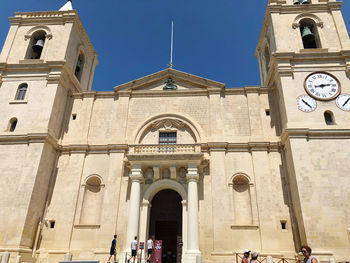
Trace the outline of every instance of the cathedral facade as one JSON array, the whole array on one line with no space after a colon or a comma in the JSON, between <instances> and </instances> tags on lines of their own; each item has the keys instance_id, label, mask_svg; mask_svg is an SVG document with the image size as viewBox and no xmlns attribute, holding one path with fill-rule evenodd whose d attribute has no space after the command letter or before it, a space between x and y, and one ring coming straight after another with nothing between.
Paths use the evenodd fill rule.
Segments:
<instances>
[{"instance_id":1,"label":"cathedral facade","mask_svg":"<svg viewBox=\"0 0 350 263\"><path fill-rule=\"evenodd\" d=\"M0 56L0 198L0 253L10 252L10 263L20 256L23 262L55 263L65 259L107 261L111 239L117 234L118 261L124 263L130 252L130 244L136 235L138 242L146 242L149 236L162 241L162 262L207 263L235 262L235 255L248 248L266 256L294 259L303 244L311 246L314 254L321 262L350 262L350 167L347 163L350 159L350 42L341 11L342 2L333 0L269 0L256 52L260 67L261 86L230 88L219 82L196 76L170 68L116 87L110 92L93 91L92 82L98 58L78 15L69 2L58 11L20 12L10 18L11 26ZM141 262L145 262L145 253L140 251Z\"/></svg>"}]
</instances>

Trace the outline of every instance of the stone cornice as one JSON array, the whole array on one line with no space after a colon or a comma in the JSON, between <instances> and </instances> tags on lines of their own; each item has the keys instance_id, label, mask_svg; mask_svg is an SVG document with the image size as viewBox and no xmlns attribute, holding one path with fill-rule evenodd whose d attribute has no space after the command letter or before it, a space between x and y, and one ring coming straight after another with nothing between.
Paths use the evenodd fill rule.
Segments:
<instances>
[{"instance_id":1,"label":"stone cornice","mask_svg":"<svg viewBox=\"0 0 350 263\"><path fill-rule=\"evenodd\" d=\"M228 152L249 152L258 151L275 152L279 152L281 148L281 144L280 141L252 141L250 142L231 143L219 142L209 142L211 143L202 144L202 150L204 151L215 152L221 152L219 151Z\"/></svg>"},{"instance_id":2,"label":"stone cornice","mask_svg":"<svg viewBox=\"0 0 350 263\"><path fill-rule=\"evenodd\" d=\"M279 152L282 146L277 136L275 141L262 140L256 140L230 143L228 142L210 142L201 144L201 152L165 154L127 154L128 161L172 160L203 160L203 152L251 152L256 151ZM76 144L60 145L57 140L51 133L31 133L27 134L18 134L0 135L0 145L22 144L39 143L49 142L56 150L62 154L71 154L75 153L90 154L128 153L130 149L130 145L124 144L106 144L100 145ZM307 139L317 138L350 139L350 129L286 129L281 137L283 143L289 138L309 138Z\"/></svg>"},{"instance_id":3,"label":"stone cornice","mask_svg":"<svg viewBox=\"0 0 350 263\"><path fill-rule=\"evenodd\" d=\"M94 154L92 153L98 154L119 153L123 153L127 152L128 148L128 145L122 144L116 144L98 145L78 144L72 144L68 145L60 145L58 149L62 154L80 153L89 154Z\"/></svg>"},{"instance_id":4,"label":"stone cornice","mask_svg":"<svg viewBox=\"0 0 350 263\"><path fill-rule=\"evenodd\" d=\"M288 139L304 139L308 140L315 139L350 139L350 129L320 129L298 128L288 128L283 130L283 132L281 136L281 141L283 145L285 144Z\"/></svg>"},{"instance_id":5,"label":"stone cornice","mask_svg":"<svg viewBox=\"0 0 350 263\"><path fill-rule=\"evenodd\" d=\"M117 92L128 90L139 90L145 87L152 85L156 83L163 83L166 79L170 78L174 79L175 82L185 84L189 84L194 87L200 89L207 90L207 92L215 92L220 91L225 88L225 84L197 76L180 71L173 69L168 68L163 70L141 78L135 80L118 86L113 89Z\"/></svg>"},{"instance_id":6,"label":"stone cornice","mask_svg":"<svg viewBox=\"0 0 350 263\"><path fill-rule=\"evenodd\" d=\"M308 12L312 13L319 12L324 12L340 10L343 3L342 1L338 1L336 2L320 3L316 4L302 5L286 5L280 4L268 5L268 12L271 13L288 14L293 13L291 14L298 13L304 13Z\"/></svg>"},{"instance_id":7,"label":"stone cornice","mask_svg":"<svg viewBox=\"0 0 350 263\"><path fill-rule=\"evenodd\" d=\"M18 134L0 135L0 145L20 144L41 143L49 142L55 149L58 149L58 145L57 140L51 133L30 133L26 134Z\"/></svg>"},{"instance_id":8,"label":"stone cornice","mask_svg":"<svg viewBox=\"0 0 350 263\"><path fill-rule=\"evenodd\" d=\"M327 49L315 49L313 50L300 50L300 53L290 52L274 52L272 55L269 67L270 69L267 76L264 84L267 86L271 86L274 80L279 77L292 77L295 72L310 71L310 70L315 71L316 69L321 70L345 70L350 71L350 61L349 57L350 53L349 50L331 51ZM330 67L329 65L318 65L314 63L318 60L323 62L326 60L332 61L336 60L340 62L337 66ZM305 63L298 64L298 62L308 62L314 62L306 66Z\"/></svg>"},{"instance_id":9,"label":"stone cornice","mask_svg":"<svg viewBox=\"0 0 350 263\"><path fill-rule=\"evenodd\" d=\"M145 90L143 91L122 91L116 92L110 91L91 91L85 92L73 93L72 96L77 99L82 99L92 97L96 99L101 98L131 97L175 97L198 96L208 96L208 92L205 90L181 90L173 91L151 90L149 91ZM246 95L247 93L268 94L268 87L250 86L247 87L239 88L225 88L223 91L218 93L226 95Z\"/></svg>"},{"instance_id":10,"label":"stone cornice","mask_svg":"<svg viewBox=\"0 0 350 263\"><path fill-rule=\"evenodd\" d=\"M33 78L46 78L49 84L60 84L65 87L72 86L65 82L70 82L74 88L74 92L78 92L82 90L79 82L75 78L73 71L69 66L64 60L60 61L26 60L22 60L15 64L2 63L0 66L0 76L4 82L6 79L21 78L24 76L28 79Z\"/></svg>"},{"instance_id":11,"label":"stone cornice","mask_svg":"<svg viewBox=\"0 0 350 263\"><path fill-rule=\"evenodd\" d=\"M133 91L130 93L131 97L174 97L193 96L208 96L208 91L206 90L178 90L172 91L174 90L165 90L167 91L159 90L148 90L150 91L145 90L142 90L138 91Z\"/></svg>"}]
</instances>

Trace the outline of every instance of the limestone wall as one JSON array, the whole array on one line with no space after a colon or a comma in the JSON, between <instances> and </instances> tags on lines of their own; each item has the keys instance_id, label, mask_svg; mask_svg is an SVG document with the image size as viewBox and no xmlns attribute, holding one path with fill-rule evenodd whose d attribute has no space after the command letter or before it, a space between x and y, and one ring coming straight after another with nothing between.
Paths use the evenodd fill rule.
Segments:
<instances>
[{"instance_id":1,"label":"limestone wall","mask_svg":"<svg viewBox=\"0 0 350 263\"><path fill-rule=\"evenodd\" d=\"M350 182L348 175L349 173L349 168L346 164L349 158L349 140L329 139L312 139L308 141L304 138L298 139L291 139L287 146L288 157L294 164L295 171L290 172L291 180L296 187L297 191L291 192L295 199L295 204L300 214L298 222L301 226L302 235L305 239L301 241L307 243L313 248L314 254L323 257L334 253L334 256L340 260L344 260L348 258L349 252L349 241L347 230L349 226L349 203L345 201L349 199L349 192L347 189Z\"/></svg>"}]
</instances>

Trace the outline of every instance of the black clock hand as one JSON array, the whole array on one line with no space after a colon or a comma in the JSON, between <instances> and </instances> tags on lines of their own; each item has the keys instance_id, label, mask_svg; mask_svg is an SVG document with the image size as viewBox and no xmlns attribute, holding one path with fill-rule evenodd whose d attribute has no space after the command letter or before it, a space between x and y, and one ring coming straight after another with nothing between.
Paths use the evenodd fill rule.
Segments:
<instances>
[{"instance_id":1,"label":"black clock hand","mask_svg":"<svg viewBox=\"0 0 350 263\"><path fill-rule=\"evenodd\" d=\"M342 106L343 108L350 100L350 98L348 98Z\"/></svg>"},{"instance_id":2,"label":"black clock hand","mask_svg":"<svg viewBox=\"0 0 350 263\"><path fill-rule=\"evenodd\" d=\"M306 102L306 101L302 99L302 103L303 101L305 105L306 104L308 107L312 108L312 106ZM349 99L350 101L350 98Z\"/></svg>"},{"instance_id":3,"label":"black clock hand","mask_svg":"<svg viewBox=\"0 0 350 263\"><path fill-rule=\"evenodd\" d=\"M317 87L321 87L322 89L327 86L330 86L332 84L322 84L320 85L315 85L315 89Z\"/></svg>"}]
</instances>

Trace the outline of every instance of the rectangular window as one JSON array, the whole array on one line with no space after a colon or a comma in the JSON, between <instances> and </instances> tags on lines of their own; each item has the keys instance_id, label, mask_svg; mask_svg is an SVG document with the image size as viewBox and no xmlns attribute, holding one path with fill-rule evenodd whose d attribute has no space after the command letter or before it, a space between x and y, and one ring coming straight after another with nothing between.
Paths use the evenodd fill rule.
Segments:
<instances>
[{"instance_id":1,"label":"rectangular window","mask_svg":"<svg viewBox=\"0 0 350 263\"><path fill-rule=\"evenodd\" d=\"M170 132L168 133L159 133L159 144L176 144L176 132Z\"/></svg>"}]
</instances>

